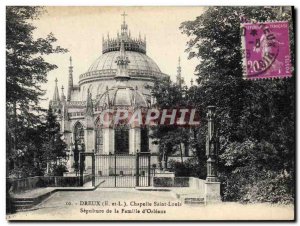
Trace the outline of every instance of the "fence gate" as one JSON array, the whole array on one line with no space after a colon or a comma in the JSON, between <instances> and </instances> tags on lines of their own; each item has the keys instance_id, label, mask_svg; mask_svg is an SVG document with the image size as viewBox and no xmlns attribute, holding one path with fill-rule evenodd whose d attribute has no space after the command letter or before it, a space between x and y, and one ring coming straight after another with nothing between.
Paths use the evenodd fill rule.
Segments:
<instances>
[{"instance_id":1,"label":"fence gate","mask_svg":"<svg viewBox=\"0 0 300 226\"><path fill-rule=\"evenodd\" d=\"M150 161L151 157L150 153L139 153L135 155L125 154L117 154L109 155L95 154L94 159L94 177L95 185L99 185L99 187L127 187L127 188L139 186L144 187L151 186L151 180L152 182L151 173Z\"/></svg>"}]
</instances>

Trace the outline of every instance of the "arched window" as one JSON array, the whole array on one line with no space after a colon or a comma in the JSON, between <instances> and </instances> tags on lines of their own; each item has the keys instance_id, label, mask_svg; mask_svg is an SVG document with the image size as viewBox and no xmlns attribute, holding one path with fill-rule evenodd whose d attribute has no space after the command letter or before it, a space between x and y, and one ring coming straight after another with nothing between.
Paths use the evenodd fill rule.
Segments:
<instances>
[{"instance_id":1,"label":"arched window","mask_svg":"<svg viewBox=\"0 0 300 226\"><path fill-rule=\"evenodd\" d=\"M74 138L76 142L77 140L77 144L81 144L84 143L84 131L83 127L81 123L77 122L74 128Z\"/></svg>"},{"instance_id":2,"label":"arched window","mask_svg":"<svg viewBox=\"0 0 300 226\"><path fill-rule=\"evenodd\" d=\"M129 152L129 129L126 127L119 127L115 128L115 153L118 154L128 154Z\"/></svg>"},{"instance_id":3,"label":"arched window","mask_svg":"<svg viewBox=\"0 0 300 226\"><path fill-rule=\"evenodd\" d=\"M148 152L149 150L149 143L148 132L148 128L144 127L142 128L141 129L141 152Z\"/></svg>"},{"instance_id":4,"label":"arched window","mask_svg":"<svg viewBox=\"0 0 300 226\"><path fill-rule=\"evenodd\" d=\"M101 127L97 126L96 125L95 131L95 135L96 137L95 142L96 140L95 147L95 152L98 153L102 154L103 150L103 132Z\"/></svg>"}]
</instances>

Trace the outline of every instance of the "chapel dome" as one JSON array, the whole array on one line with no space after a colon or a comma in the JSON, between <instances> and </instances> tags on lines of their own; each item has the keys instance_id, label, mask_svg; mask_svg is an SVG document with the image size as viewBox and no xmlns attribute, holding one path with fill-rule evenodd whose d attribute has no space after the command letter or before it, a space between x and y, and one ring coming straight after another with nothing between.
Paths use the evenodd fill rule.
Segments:
<instances>
[{"instance_id":1,"label":"chapel dome","mask_svg":"<svg viewBox=\"0 0 300 226\"><path fill-rule=\"evenodd\" d=\"M153 72L153 75L159 75L161 72L159 68L155 62L149 57L145 54L138 52L130 51L126 51L126 54L130 62L129 66L128 64L128 69L129 75L132 75L137 73L141 75L145 74L145 72ZM119 54L119 50L115 51L108 52L102 55L95 60L93 64L89 67L88 72L100 71L104 71L111 70L115 73L117 69L116 61Z\"/></svg>"},{"instance_id":2,"label":"chapel dome","mask_svg":"<svg viewBox=\"0 0 300 226\"><path fill-rule=\"evenodd\" d=\"M107 38L102 37L102 53L92 64L88 69L86 73L80 75L79 80L79 84L87 83L92 82L96 80L106 80L111 78L115 76L117 72L117 68L116 61L120 51L121 41L123 41L126 54L130 62L128 66L128 74L131 78L136 79L148 80L159 79L167 76L166 74L162 73L157 64L150 57L145 54L147 53L146 46L146 36L143 40L139 34L139 38L133 38L128 30L127 25L124 20L121 26L121 34L118 33L116 38L110 38L108 34Z\"/></svg>"},{"instance_id":3,"label":"chapel dome","mask_svg":"<svg viewBox=\"0 0 300 226\"><path fill-rule=\"evenodd\" d=\"M104 108L112 106L117 107L148 107L149 104L144 96L138 90L128 86L116 86L106 91L99 99L96 104L96 107L100 107Z\"/></svg>"}]
</instances>

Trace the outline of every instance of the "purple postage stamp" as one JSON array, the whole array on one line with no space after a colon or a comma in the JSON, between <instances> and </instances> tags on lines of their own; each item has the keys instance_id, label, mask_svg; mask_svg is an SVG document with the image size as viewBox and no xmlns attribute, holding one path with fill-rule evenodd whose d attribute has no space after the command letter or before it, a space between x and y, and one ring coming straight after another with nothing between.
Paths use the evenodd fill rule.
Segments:
<instances>
[{"instance_id":1,"label":"purple postage stamp","mask_svg":"<svg viewBox=\"0 0 300 226\"><path fill-rule=\"evenodd\" d=\"M242 30L242 40L243 62L243 71L245 79L283 78L292 76L291 69L291 62L289 38L289 27L288 22L281 22L245 23L241 24Z\"/></svg>"}]
</instances>

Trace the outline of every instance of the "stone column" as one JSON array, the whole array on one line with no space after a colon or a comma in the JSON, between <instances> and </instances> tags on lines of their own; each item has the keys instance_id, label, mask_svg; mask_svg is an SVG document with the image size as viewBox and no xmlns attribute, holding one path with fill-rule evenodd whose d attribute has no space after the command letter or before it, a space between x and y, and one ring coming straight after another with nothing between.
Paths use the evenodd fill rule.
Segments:
<instances>
[{"instance_id":1,"label":"stone column","mask_svg":"<svg viewBox=\"0 0 300 226\"><path fill-rule=\"evenodd\" d=\"M103 133L103 154L107 155L111 153L112 154L116 153L115 152L114 147L114 138L115 140L114 133L114 129L109 127L106 127L102 129Z\"/></svg>"},{"instance_id":2,"label":"stone column","mask_svg":"<svg viewBox=\"0 0 300 226\"><path fill-rule=\"evenodd\" d=\"M215 114L216 107L214 106L208 106L208 111L207 115L208 123L208 131L206 143L207 168L207 176L205 184L205 199L206 203L210 203L217 202L221 201L220 192L220 183L218 180L217 166L218 144L218 139L215 125L215 121L216 113Z\"/></svg>"},{"instance_id":3,"label":"stone column","mask_svg":"<svg viewBox=\"0 0 300 226\"><path fill-rule=\"evenodd\" d=\"M85 152L93 152L94 148L95 132L93 128L90 127L85 129ZM91 172L92 164L92 158L90 157L86 157L85 160L85 170L88 170L86 171Z\"/></svg>"},{"instance_id":4,"label":"stone column","mask_svg":"<svg viewBox=\"0 0 300 226\"><path fill-rule=\"evenodd\" d=\"M141 149L141 132L140 128L136 127L134 127L129 129L129 154L136 154L137 149L140 153Z\"/></svg>"}]
</instances>

